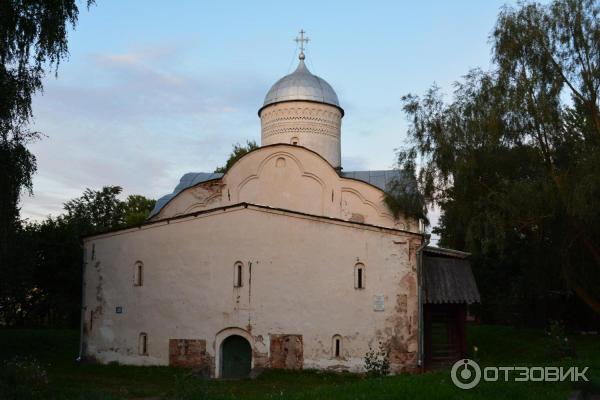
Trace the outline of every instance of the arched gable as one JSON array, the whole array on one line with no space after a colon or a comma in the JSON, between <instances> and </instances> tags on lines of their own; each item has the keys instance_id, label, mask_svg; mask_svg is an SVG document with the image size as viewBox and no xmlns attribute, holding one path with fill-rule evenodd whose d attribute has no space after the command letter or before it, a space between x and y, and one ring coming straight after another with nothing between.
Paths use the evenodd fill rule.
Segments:
<instances>
[{"instance_id":1,"label":"arched gable","mask_svg":"<svg viewBox=\"0 0 600 400\"><path fill-rule=\"evenodd\" d=\"M243 202L303 212L310 214L326 216L393 228L410 229L409 224L393 217L384 201L384 191L361 180L342 178L332 166L318 154L304 147L284 144L278 144L259 148L250 152L235 163L221 179L201 183L182 191L169 201L154 219L161 219L189 213Z\"/></svg>"}]
</instances>

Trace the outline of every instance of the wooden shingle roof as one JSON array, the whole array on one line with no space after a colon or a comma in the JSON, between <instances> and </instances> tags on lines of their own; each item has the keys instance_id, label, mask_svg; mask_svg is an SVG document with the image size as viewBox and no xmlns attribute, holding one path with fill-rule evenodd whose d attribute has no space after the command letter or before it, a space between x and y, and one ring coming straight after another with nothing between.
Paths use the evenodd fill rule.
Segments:
<instances>
[{"instance_id":1,"label":"wooden shingle roof","mask_svg":"<svg viewBox=\"0 0 600 400\"><path fill-rule=\"evenodd\" d=\"M480 296L468 257L469 253L459 252L454 250L430 247L427 247L423 254L423 262L422 281L424 292L423 303L428 304L457 303L463 303L470 304L480 302Z\"/></svg>"}]
</instances>

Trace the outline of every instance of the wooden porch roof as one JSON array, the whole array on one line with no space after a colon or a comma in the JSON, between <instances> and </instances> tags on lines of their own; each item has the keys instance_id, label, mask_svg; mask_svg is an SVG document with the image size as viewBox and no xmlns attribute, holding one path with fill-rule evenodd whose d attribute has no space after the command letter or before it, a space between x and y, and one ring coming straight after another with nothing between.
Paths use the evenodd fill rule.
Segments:
<instances>
[{"instance_id":1,"label":"wooden porch roof","mask_svg":"<svg viewBox=\"0 0 600 400\"><path fill-rule=\"evenodd\" d=\"M466 253L453 250L433 247L428 247L424 249L423 258L422 282L424 291L423 303L428 304L459 303L471 304L480 302L480 296L468 257L470 253Z\"/></svg>"}]
</instances>

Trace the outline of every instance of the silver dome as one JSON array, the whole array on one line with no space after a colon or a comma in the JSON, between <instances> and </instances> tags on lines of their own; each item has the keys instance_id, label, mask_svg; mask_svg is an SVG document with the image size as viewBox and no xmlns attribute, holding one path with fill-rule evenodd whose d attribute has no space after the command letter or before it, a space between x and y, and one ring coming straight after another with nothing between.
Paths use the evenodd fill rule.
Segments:
<instances>
[{"instance_id":1,"label":"silver dome","mask_svg":"<svg viewBox=\"0 0 600 400\"><path fill-rule=\"evenodd\" d=\"M341 109L337 95L331 86L326 81L310 72L302 59L301 59L296 69L293 73L283 77L273 85L265 97L263 106L259 112L268 105L286 101L301 100L313 101L332 105L338 107L343 113L343 109Z\"/></svg>"}]
</instances>

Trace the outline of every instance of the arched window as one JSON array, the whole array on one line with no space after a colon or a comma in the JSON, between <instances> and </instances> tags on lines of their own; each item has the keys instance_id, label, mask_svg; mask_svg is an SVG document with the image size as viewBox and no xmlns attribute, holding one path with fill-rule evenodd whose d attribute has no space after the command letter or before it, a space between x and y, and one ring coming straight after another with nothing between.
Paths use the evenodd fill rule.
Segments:
<instances>
[{"instance_id":1,"label":"arched window","mask_svg":"<svg viewBox=\"0 0 600 400\"><path fill-rule=\"evenodd\" d=\"M355 284L355 289L365 289L366 277L365 273L366 271L364 264L358 262L355 266L355 280L354 278Z\"/></svg>"},{"instance_id":2,"label":"arched window","mask_svg":"<svg viewBox=\"0 0 600 400\"><path fill-rule=\"evenodd\" d=\"M342 345L342 338L341 336L337 334L333 336L332 341L332 353L334 358L342 358L342 350L343 352Z\"/></svg>"},{"instance_id":3,"label":"arched window","mask_svg":"<svg viewBox=\"0 0 600 400\"><path fill-rule=\"evenodd\" d=\"M139 334L139 354L142 355L148 355L148 335L143 332Z\"/></svg>"},{"instance_id":4,"label":"arched window","mask_svg":"<svg viewBox=\"0 0 600 400\"><path fill-rule=\"evenodd\" d=\"M236 262L234 265L234 287L242 287L243 285L243 263L241 262Z\"/></svg>"},{"instance_id":5,"label":"arched window","mask_svg":"<svg viewBox=\"0 0 600 400\"><path fill-rule=\"evenodd\" d=\"M135 263L134 268L134 286L142 286L143 284L143 262L139 261Z\"/></svg>"},{"instance_id":6,"label":"arched window","mask_svg":"<svg viewBox=\"0 0 600 400\"><path fill-rule=\"evenodd\" d=\"M293 145L297 145L299 144L299 140L298 137L293 137L290 141L291 144Z\"/></svg>"}]
</instances>

